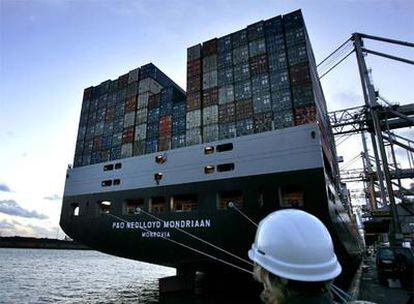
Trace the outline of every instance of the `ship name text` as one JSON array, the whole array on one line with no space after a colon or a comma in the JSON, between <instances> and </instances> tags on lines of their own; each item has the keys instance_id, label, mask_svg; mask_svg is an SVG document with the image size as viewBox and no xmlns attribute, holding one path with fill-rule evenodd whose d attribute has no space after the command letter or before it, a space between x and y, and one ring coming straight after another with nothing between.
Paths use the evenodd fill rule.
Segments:
<instances>
[{"instance_id":1,"label":"ship name text","mask_svg":"<svg viewBox=\"0 0 414 304\"><path fill-rule=\"evenodd\" d=\"M180 220L158 221L116 221L112 222L112 229L144 229L142 230L151 229L159 229L164 228L162 229L175 228L211 228L211 219L197 219L195 220Z\"/></svg>"}]
</instances>

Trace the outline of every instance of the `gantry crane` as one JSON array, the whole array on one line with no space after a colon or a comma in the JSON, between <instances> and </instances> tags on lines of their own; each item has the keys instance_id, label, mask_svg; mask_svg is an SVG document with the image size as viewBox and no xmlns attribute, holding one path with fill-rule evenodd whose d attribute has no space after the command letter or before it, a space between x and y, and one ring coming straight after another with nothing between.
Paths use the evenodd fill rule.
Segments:
<instances>
[{"instance_id":1,"label":"gantry crane","mask_svg":"<svg viewBox=\"0 0 414 304\"><path fill-rule=\"evenodd\" d=\"M354 33L351 37L340 46L318 65L318 71L321 79L353 53L355 52L364 100L363 105L346 109L330 112L329 117L332 133L339 142L341 138L360 133L363 150L353 161L358 158L362 161L363 169L340 170L339 181L344 182L362 182L369 209L374 212L379 206L389 206L392 216L392 222L389 240L394 241L401 239L401 227L397 211L396 198L401 201L400 205L405 208L413 216L414 211L405 205L406 195L414 195L413 191L402 186L401 179L414 178L414 141L397 134L392 130L414 127L414 103L402 105L394 104L390 102L376 91L370 78L370 74L365 61L365 56L369 54L383 57L405 63L414 66L414 61L369 49L364 47L364 40L368 39L396 45L414 48L414 43L358 33ZM408 158L408 168L400 168L395 151L395 145L405 150ZM369 155L368 138L371 143L373 156ZM391 155L390 160L387 156L387 150Z\"/></svg>"}]
</instances>

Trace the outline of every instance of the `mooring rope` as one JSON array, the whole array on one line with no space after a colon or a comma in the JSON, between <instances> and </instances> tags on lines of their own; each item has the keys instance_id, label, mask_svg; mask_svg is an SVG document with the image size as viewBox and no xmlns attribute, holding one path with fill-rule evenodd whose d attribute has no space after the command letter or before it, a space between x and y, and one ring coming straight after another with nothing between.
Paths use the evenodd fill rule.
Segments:
<instances>
[{"instance_id":1,"label":"mooring rope","mask_svg":"<svg viewBox=\"0 0 414 304\"><path fill-rule=\"evenodd\" d=\"M352 297L347 293L338 287L333 284L331 284L331 291L340 298L343 302L343 303L347 303L352 300Z\"/></svg>"},{"instance_id":2,"label":"mooring rope","mask_svg":"<svg viewBox=\"0 0 414 304\"><path fill-rule=\"evenodd\" d=\"M229 255L237 259L250 265L251 266L253 266L253 263L240 257L239 256L228 251L203 239L193 234L178 227L171 227L189 236L206 244L212 247ZM139 207L138 211L143 213L155 219L164 223L166 221L152 214L147 212L140 208Z\"/></svg>"},{"instance_id":3,"label":"mooring rope","mask_svg":"<svg viewBox=\"0 0 414 304\"><path fill-rule=\"evenodd\" d=\"M333 288L332 289L332 284L330 288L330 289L333 294L338 297L341 301L341 303L347 303L347 300L341 296L342 295ZM337 303L336 301L333 303Z\"/></svg>"},{"instance_id":4,"label":"mooring rope","mask_svg":"<svg viewBox=\"0 0 414 304\"><path fill-rule=\"evenodd\" d=\"M233 208L234 209L241 215L251 223L257 228L259 226L251 219L239 209L236 206L233 202L229 202L228 205L229 208Z\"/></svg>"},{"instance_id":5,"label":"mooring rope","mask_svg":"<svg viewBox=\"0 0 414 304\"><path fill-rule=\"evenodd\" d=\"M207 257L211 259L222 263L242 271L250 274L253 275L253 272L249 270L243 268L232 263L216 257L197 249L191 247L182 243L166 237L165 237L161 235L159 237L163 239L171 242L175 244L200 254ZM109 213L105 213L105 214L115 218L126 223L128 223L128 221ZM152 231L142 227L139 227L139 229L143 230L143 231L151 233Z\"/></svg>"}]
</instances>

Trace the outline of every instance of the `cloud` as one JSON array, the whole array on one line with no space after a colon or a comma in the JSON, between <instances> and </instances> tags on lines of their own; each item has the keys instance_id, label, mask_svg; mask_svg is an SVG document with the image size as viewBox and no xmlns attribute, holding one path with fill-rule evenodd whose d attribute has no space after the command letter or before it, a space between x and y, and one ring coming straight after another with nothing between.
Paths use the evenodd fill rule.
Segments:
<instances>
[{"instance_id":1,"label":"cloud","mask_svg":"<svg viewBox=\"0 0 414 304\"><path fill-rule=\"evenodd\" d=\"M33 210L34 211L29 211L21 207L16 201L12 200L0 200L0 213L2 213L13 216L28 218L42 219L46 219L49 217L47 216L39 213Z\"/></svg>"},{"instance_id":2,"label":"cloud","mask_svg":"<svg viewBox=\"0 0 414 304\"><path fill-rule=\"evenodd\" d=\"M54 238L57 231L46 227L37 226L37 225L28 224L27 227L28 228L30 229L30 235L32 236L39 237L43 237Z\"/></svg>"},{"instance_id":3,"label":"cloud","mask_svg":"<svg viewBox=\"0 0 414 304\"><path fill-rule=\"evenodd\" d=\"M10 188L4 183L0 183L0 192L12 192Z\"/></svg>"},{"instance_id":4,"label":"cloud","mask_svg":"<svg viewBox=\"0 0 414 304\"><path fill-rule=\"evenodd\" d=\"M42 199L53 201L58 200L62 200L62 197L56 194L55 194L51 196L47 196Z\"/></svg>"},{"instance_id":5,"label":"cloud","mask_svg":"<svg viewBox=\"0 0 414 304\"><path fill-rule=\"evenodd\" d=\"M0 229L5 230L7 230L14 229L14 225L5 220L1 220L3 221L0 221Z\"/></svg>"},{"instance_id":6,"label":"cloud","mask_svg":"<svg viewBox=\"0 0 414 304\"><path fill-rule=\"evenodd\" d=\"M4 220L0 220L0 236L11 236L34 237L40 237L45 238L43 237L53 238L56 234L56 228L49 227L45 227L31 224L26 222L20 222L13 219L12 221Z\"/></svg>"},{"instance_id":7,"label":"cloud","mask_svg":"<svg viewBox=\"0 0 414 304\"><path fill-rule=\"evenodd\" d=\"M344 109L347 108L355 106L361 105L361 96L351 91L341 91L336 93L335 93L332 99L335 103L335 109ZM334 110L334 109L330 109L330 110Z\"/></svg>"}]
</instances>

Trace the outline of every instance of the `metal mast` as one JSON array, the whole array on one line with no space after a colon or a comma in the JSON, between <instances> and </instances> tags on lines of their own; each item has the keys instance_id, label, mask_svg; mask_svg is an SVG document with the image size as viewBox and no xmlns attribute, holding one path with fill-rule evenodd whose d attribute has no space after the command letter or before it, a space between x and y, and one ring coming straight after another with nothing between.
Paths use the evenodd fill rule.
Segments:
<instances>
[{"instance_id":1,"label":"metal mast","mask_svg":"<svg viewBox=\"0 0 414 304\"><path fill-rule=\"evenodd\" d=\"M392 225L394 236L401 233L401 228L399 222L390 175L388 162L381 130L380 122L378 116L377 110L380 106L377 101L375 90L371 83L362 50L363 44L361 36L359 33L354 33L352 38L353 38L357 60L361 82L365 103L368 108L373 124L373 132L370 133L377 166L377 173L380 186L381 195L383 202L387 202L384 189L384 179L385 182L388 198L393 216ZM379 157L377 147L379 147L380 157ZM382 172L384 173L382 177Z\"/></svg>"}]
</instances>

